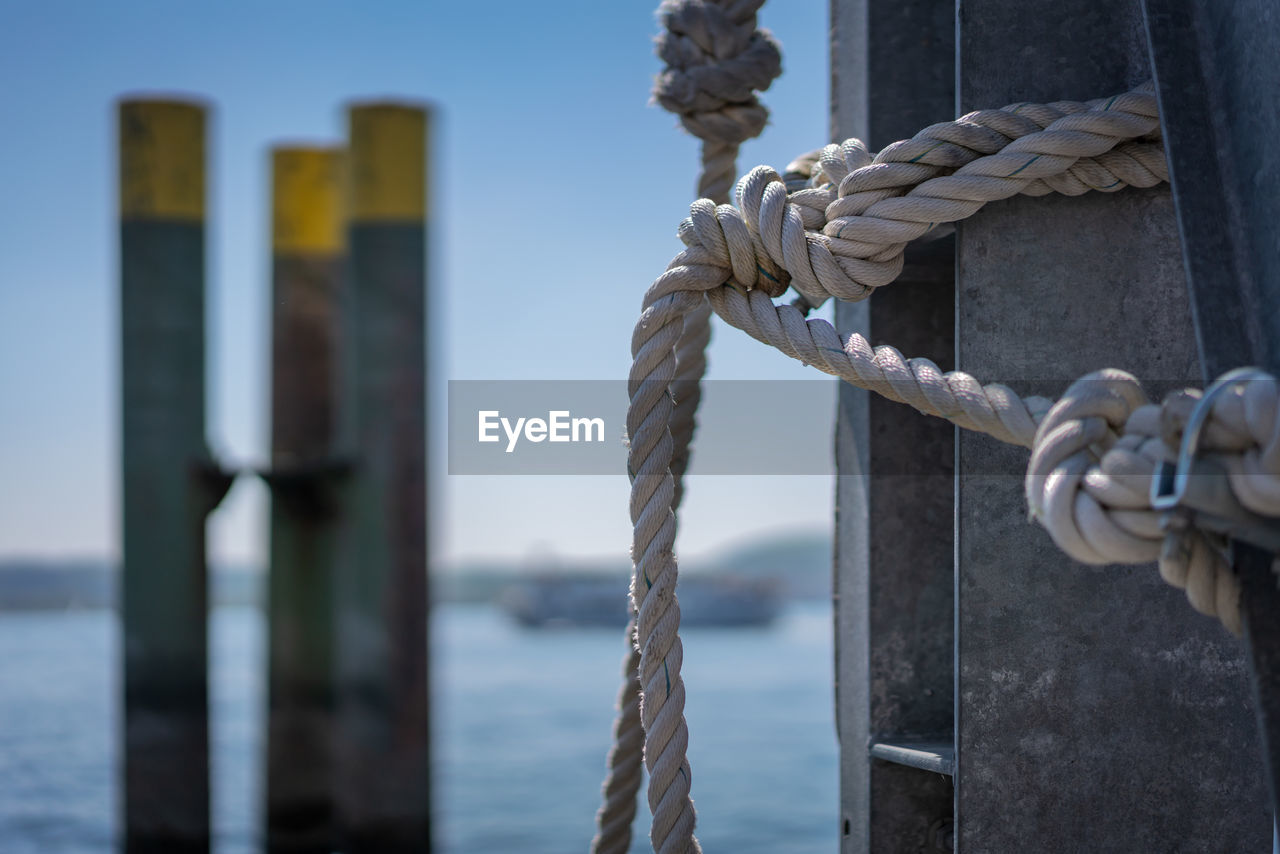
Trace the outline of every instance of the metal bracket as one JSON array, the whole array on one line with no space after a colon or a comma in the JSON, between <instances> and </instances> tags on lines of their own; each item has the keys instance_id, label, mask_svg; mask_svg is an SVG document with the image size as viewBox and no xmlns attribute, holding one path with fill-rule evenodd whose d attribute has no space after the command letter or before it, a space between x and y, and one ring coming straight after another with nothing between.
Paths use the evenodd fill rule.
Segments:
<instances>
[{"instance_id":1,"label":"metal bracket","mask_svg":"<svg viewBox=\"0 0 1280 854\"><path fill-rule=\"evenodd\" d=\"M1253 513L1240 504L1230 489L1226 468L1211 456L1198 458L1200 437L1217 398L1240 383L1269 377L1258 368L1238 368L1225 374L1210 385L1191 413L1184 431L1176 463L1162 462L1155 473L1150 492L1152 508L1162 512L1161 525L1164 529L1183 522L1280 554L1280 521Z\"/></svg>"},{"instance_id":2,"label":"metal bracket","mask_svg":"<svg viewBox=\"0 0 1280 854\"><path fill-rule=\"evenodd\" d=\"M341 506L343 488L357 468L356 462L349 457L335 456L305 463L286 465L256 472L270 489L273 499L278 501L290 512L315 521L330 519L337 515Z\"/></svg>"}]
</instances>

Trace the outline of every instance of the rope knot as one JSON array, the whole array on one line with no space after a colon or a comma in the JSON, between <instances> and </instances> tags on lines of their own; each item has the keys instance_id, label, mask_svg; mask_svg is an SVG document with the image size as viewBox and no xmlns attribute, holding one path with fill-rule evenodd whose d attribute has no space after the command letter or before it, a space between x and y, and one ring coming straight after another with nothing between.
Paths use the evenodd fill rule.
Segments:
<instances>
[{"instance_id":1,"label":"rope knot","mask_svg":"<svg viewBox=\"0 0 1280 854\"><path fill-rule=\"evenodd\" d=\"M1120 371L1108 370L1093 373L1074 383L1044 419L1037 433L1025 483L1030 514L1046 528L1057 545L1073 559L1089 564L1158 562L1160 574L1169 584L1185 590L1189 602L1198 612L1217 616L1232 633L1240 632L1239 587L1226 557L1225 539L1174 519L1167 527L1150 504L1150 485L1158 463L1175 457L1181 434L1200 394L1193 391L1174 392L1159 407L1149 404L1135 378ZM1233 432L1221 424L1215 428L1219 443Z\"/></svg>"},{"instance_id":2,"label":"rope knot","mask_svg":"<svg viewBox=\"0 0 1280 854\"><path fill-rule=\"evenodd\" d=\"M692 203L690 217L681 223L679 236L686 245L699 247L709 253L711 262L732 272L730 283L745 291L760 289L772 298L780 297L786 290L790 281L789 275L771 259L742 213L731 205L717 205L706 198Z\"/></svg>"},{"instance_id":3,"label":"rope knot","mask_svg":"<svg viewBox=\"0 0 1280 854\"><path fill-rule=\"evenodd\" d=\"M1126 423L1148 401L1136 378L1123 371L1107 369L1089 374L1073 383L1045 416L1037 431L1024 485L1031 516L1042 523L1058 545L1074 559L1096 565L1117 560L1116 551L1144 554L1134 562L1155 559L1159 543L1114 523L1106 511L1114 503L1119 510L1147 507L1143 488L1148 484L1154 461L1141 459L1149 449L1134 438L1121 439ZM1091 470L1101 463L1115 475L1115 489L1092 489L1103 485Z\"/></svg>"},{"instance_id":4,"label":"rope knot","mask_svg":"<svg viewBox=\"0 0 1280 854\"><path fill-rule=\"evenodd\" d=\"M667 66L657 78L653 90L654 99L667 110L678 115L684 128L700 139L734 146L761 133L769 115L754 93L765 90L781 72L780 47L767 31L756 29L756 13L764 0L664 0L658 12L664 30L656 39L656 53Z\"/></svg>"}]
</instances>

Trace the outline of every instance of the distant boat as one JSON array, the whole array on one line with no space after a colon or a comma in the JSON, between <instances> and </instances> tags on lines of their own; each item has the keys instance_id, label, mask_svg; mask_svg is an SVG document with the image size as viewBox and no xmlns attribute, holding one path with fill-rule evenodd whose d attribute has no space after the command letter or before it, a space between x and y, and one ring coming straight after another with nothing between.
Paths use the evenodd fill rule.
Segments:
<instances>
[{"instance_id":1,"label":"distant boat","mask_svg":"<svg viewBox=\"0 0 1280 854\"><path fill-rule=\"evenodd\" d=\"M626 586L613 576L548 574L515 584L506 589L499 600L504 610L521 625L527 627L623 627L629 618ZM771 579L751 579L725 575L681 577L677 592L684 627L754 627L768 625L780 611L779 585Z\"/></svg>"}]
</instances>

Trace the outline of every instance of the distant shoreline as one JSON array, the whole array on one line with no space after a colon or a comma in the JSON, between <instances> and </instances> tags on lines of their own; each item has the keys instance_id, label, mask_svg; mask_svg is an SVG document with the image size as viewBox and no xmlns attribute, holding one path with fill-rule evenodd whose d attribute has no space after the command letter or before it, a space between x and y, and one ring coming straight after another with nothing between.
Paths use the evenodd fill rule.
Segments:
<instances>
[{"instance_id":1,"label":"distant shoreline","mask_svg":"<svg viewBox=\"0 0 1280 854\"><path fill-rule=\"evenodd\" d=\"M116 609L118 603L118 568L110 561L72 560L0 559L0 612ZM776 582L783 600L823 600L831 595L831 540L823 535L799 534L762 540L727 551L719 557L682 566L682 573L691 576L723 575ZM624 560L612 565L543 559L536 562L468 564L433 570L431 578L432 602L497 603L505 590L539 576L592 577L616 576L624 586L630 570ZM210 606L264 606L266 599L266 572L251 566L215 566L210 574Z\"/></svg>"},{"instance_id":2,"label":"distant shoreline","mask_svg":"<svg viewBox=\"0 0 1280 854\"><path fill-rule=\"evenodd\" d=\"M0 613L17 612L84 610L114 610L118 608L119 588L119 573L116 567L104 562L0 561ZM210 606L261 605L264 601L265 574L249 568L227 568L211 571Z\"/></svg>"}]
</instances>

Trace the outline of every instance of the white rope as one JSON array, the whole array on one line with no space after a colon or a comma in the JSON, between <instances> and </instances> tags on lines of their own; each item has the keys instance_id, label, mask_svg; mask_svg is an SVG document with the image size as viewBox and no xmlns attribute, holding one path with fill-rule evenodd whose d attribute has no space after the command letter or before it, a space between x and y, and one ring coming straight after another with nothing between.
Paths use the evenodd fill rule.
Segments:
<instances>
[{"instance_id":1,"label":"white rope","mask_svg":"<svg viewBox=\"0 0 1280 854\"><path fill-rule=\"evenodd\" d=\"M908 359L890 346L872 347L858 334L843 338L824 320L806 320L802 310L771 301L793 286L810 307L830 297L860 300L899 275L904 245L941 224L972 216L984 203L1019 194L1110 192L1125 186L1150 186L1167 179L1154 97L1148 85L1125 94L1086 103L1018 104L930 128L871 157L856 139L821 151L810 186L796 189L767 167L754 169L737 186L737 208L700 199L678 232L687 247L647 291L632 341L631 405L628 417L636 579L631 593L636 604L651 810L689 803L682 684L667 678L681 657L675 599L673 442L671 388L676 376L675 348L687 317L707 301L724 320L791 356L856 385L999 439L1034 449L1026 486L1033 514L1068 554L1089 563L1159 561L1164 578L1187 589L1192 605L1239 631L1238 594L1217 538L1192 530L1166 537L1146 496L1153 466L1167 450L1144 396L1129 375L1108 371L1081 380L1055 405L955 371L944 373L927 359ZM1280 450L1274 384L1228 397L1214 409L1215 448L1229 451L1233 490L1246 506L1280 516ZM655 850L684 850L693 845L691 809L655 827ZM674 833L685 848L668 846Z\"/></svg>"},{"instance_id":2,"label":"white rope","mask_svg":"<svg viewBox=\"0 0 1280 854\"><path fill-rule=\"evenodd\" d=\"M1121 371L1109 370L1088 375L1073 384L1042 420L1024 482L1031 515L1049 531L1056 544L1074 559L1089 564L1157 562L1164 580L1185 591L1194 610L1218 617L1234 635L1241 631L1238 581L1228 562L1226 538L1192 527L1165 532L1149 498L1152 479L1160 462L1175 460L1184 425L1200 393L1188 390L1169 396L1161 407L1150 404L1135 378ZM1245 508L1263 517L1280 518L1280 396L1274 377L1239 384L1214 402L1200 448L1225 465L1232 494Z\"/></svg>"},{"instance_id":3,"label":"white rope","mask_svg":"<svg viewBox=\"0 0 1280 854\"><path fill-rule=\"evenodd\" d=\"M989 202L1020 194L1114 192L1126 186L1150 187L1168 179L1151 85L1098 101L1010 105L934 125L871 156L857 139L828 147L791 163L785 180L764 166L751 171L737 186L736 207L725 204L738 144L762 130L768 114L755 96L780 70L776 44L754 24L762 0L666 0L659 11L666 29L657 44L668 67L655 86L655 100L680 115L683 126L704 140L701 195L678 232L686 247L647 291L633 336L628 421L634 568L629 649L594 852L625 852L629 847L642 743L655 852L696 851L682 679L674 538L709 335L709 308L751 336L849 383L1032 451L1025 487L1032 514L1072 558L1091 563L1158 561L1163 578L1186 591L1192 606L1239 632L1238 586L1226 562L1223 538L1189 527L1166 534L1147 496L1154 467L1171 453L1194 392L1153 408L1131 375L1106 370L1077 381L1057 403L977 380L853 335L843 338L824 320L806 320L805 313L830 298L859 301L900 275L906 243L970 215ZM1232 491L1244 506L1264 516L1280 516L1280 403L1273 379L1236 390L1215 404L1204 446L1226 464ZM793 306L774 303L790 286L800 295Z\"/></svg>"},{"instance_id":4,"label":"white rope","mask_svg":"<svg viewBox=\"0 0 1280 854\"><path fill-rule=\"evenodd\" d=\"M662 509L644 517L644 530L634 502L636 475L633 479L634 560L638 562L630 596L632 616L626 632L627 653L623 663L624 683L618 698L618 714L592 849L597 854L624 854L629 849L642 756L650 774L649 803L654 816L650 836L655 851L701 851L694 836L695 812L689 795L691 772L685 753L688 739L683 713L682 649L676 633L681 615L674 593L677 569L673 554L675 519L683 494L683 474L687 470L710 334L711 306L698 294L680 321L671 352L673 373L662 392L673 404L663 414L669 451L665 474L648 494L658 494ZM655 101L679 116L684 128L702 141L698 196L726 203L736 172L736 158L740 143L759 134L769 115L754 92L766 89L781 71L780 52L771 35L756 26L756 13L764 0L664 0L658 11L663 27L655 48L666 67L653 86ZM640 572L638 560L660 534L670 560L657 567L652 560L646 571L660 572L655 593L653 578ZM660 660L662 680L658 691L657 664Z\"/></svg>"}]
</instances>

